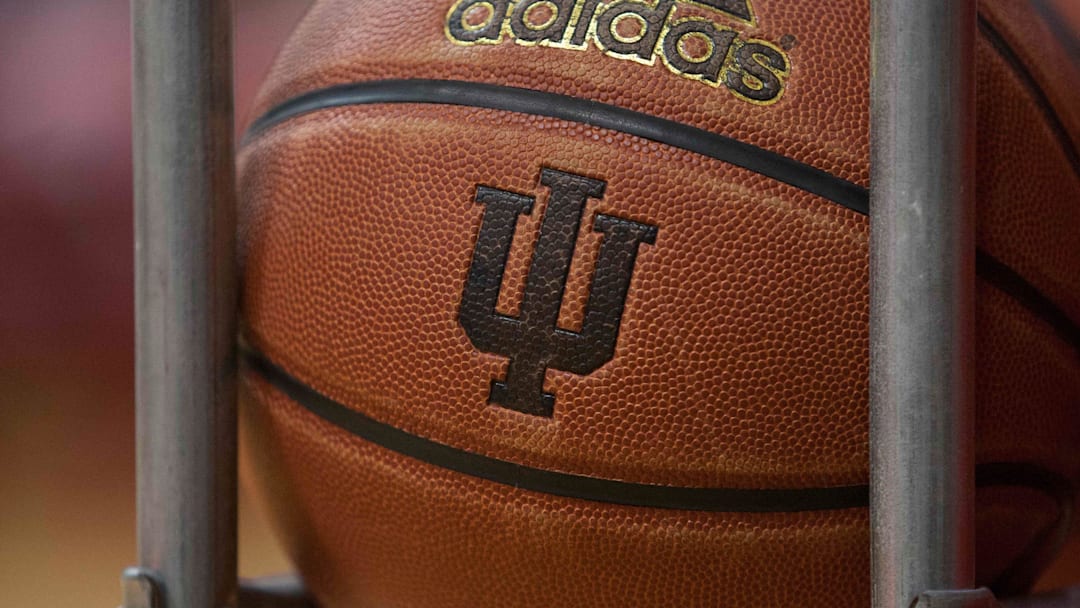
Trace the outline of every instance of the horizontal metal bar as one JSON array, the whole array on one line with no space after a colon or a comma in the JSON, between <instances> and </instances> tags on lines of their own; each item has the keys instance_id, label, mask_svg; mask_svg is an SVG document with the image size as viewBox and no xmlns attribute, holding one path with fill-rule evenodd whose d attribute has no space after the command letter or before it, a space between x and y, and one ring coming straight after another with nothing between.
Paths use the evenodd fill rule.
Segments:
<instances>
[{"instance_id":1,"label":"horizontal metal bar","mask_svg":"<svg viewBox=\"0 0 1080 608\"><path fill-rule=\"evenodd\" d=\"M1080 585L1071 588L1016 598L1011 598L1000 602L1003 608L1080 608Z\"/></svg>"},{"instance_id":2,"label":"horizontal metal bar","mask_svg":"<svg viewBox=\"0 0 1080 608\"><path fill-rule=\"evenodd\" d=\"M123 608L162 608L161 592L159 579L156 573L146 569L135 567L131 567L124 570L121 581L122 585Z\"/></svg>"},{"instance_id":3,"label":"horizontal metal bar","mask_svg":"<svg viewBox=\"0 0 1080 608\"><path fill-rule=\"evenodd\" d=\"M294 575L277 576L253 579L242 579L240 583L238 608L318 608L317 602L309 594L301 579Z\"/></svg>"}]
</instances>

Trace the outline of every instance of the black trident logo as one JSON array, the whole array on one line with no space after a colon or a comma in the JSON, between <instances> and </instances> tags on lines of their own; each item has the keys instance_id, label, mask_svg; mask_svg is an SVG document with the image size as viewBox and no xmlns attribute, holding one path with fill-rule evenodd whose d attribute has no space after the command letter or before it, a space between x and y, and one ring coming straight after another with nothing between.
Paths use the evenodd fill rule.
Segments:
<instances>
[{"instance_id":1,"label":"black trident logo","mask_svg":"<svg viewBox=\"0 0 1080 608\"><path fill-rule=\"evenodd\" d=\"M499 314L495 309L519 214L530 215L535 197L478 185L475 201L486 206L463 293L458 319L474 347L510 358L505 381L492 380L489 402L528 414L552 417L556 397L542 389L548 367L585 376L613 358L627 292L640 243L655 243L657 227L603 214L596 214L593 229L604 234L580 334L556 326L586 199L603 197L606 182L543 167L539 182L550 189L550 196L528 272L519 318Z\"/></svg>"}]
</instances>

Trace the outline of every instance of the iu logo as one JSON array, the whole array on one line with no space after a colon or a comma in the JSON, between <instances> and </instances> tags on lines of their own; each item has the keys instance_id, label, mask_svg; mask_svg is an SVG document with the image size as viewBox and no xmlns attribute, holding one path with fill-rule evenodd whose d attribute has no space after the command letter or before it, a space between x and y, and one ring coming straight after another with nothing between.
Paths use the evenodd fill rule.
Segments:
<instances>
[{"instance_id":1,"label":"iu logo","mask_svg":"<svg viewBox=\"0 0 1080 608\"><path fill-rule=\"evenodd\" d=\"M492 380L489 402L528 414L551 417L556 397L542 389L548 367L585 376L613 358L627 292L640 244L655 242L657 227L599 213L594 219L594 230L603 234L581 333L556 327L586 200L603 197L606 182L544 167L539 182L550 189L550 197L529 268L519 318L502 315L495 310L519 214L530 215L535 197L478 185L475 201L486 207L464 289L458 319L473 345L480 350L510 358L505 380Z\"/></svg>"}]
</instances>

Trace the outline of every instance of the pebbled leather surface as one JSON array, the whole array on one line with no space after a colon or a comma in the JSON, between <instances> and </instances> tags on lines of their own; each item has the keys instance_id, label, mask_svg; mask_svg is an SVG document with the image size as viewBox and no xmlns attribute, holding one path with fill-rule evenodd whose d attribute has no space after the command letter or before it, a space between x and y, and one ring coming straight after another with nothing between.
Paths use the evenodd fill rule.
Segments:
<instances>
[{"instance_id":1,"label":"pebbled leather surface","mask_svg":"<svg viewBox=\"0 0 1080 608\"><path fill-rule=\"evenodd\" d=\"M262 468L263 492L292 556L302 565L305 581L325 606L435 607L506 606L524 607L725 606L859 606L870 596L866 575L869 541L865 509L789 514L727 514L648 509L561 498L491 483L413 460L362 441L307 413L255 378L247 378L243 408L244 441L251 462L274 463L273 474ZM828 587L828 596L806 595Z\"/></svg>"},{"instance_id":2,"label":"pebbled leather surface","mask_svg":"<svg viewBox=\"0 0 1080 608\"><path fill-rule=\"evenodd\" d=\"M428 105L379 105L318 112L267 133L245 151L244 196L272 213L254 214L245 228L246 319L254 346L319 391L411 433L531 466L647 483L731 487L809 487L863 482L865 465L866 287L865 218L779 182L695 154L607 131L519 114ZM589 227L598 212L659 226L655 245L642 245L634 270L613 360L589 375L549 372L545 388L559 399L554 418L537 418L487 404L491 379L505 375L506 357L474 348L456 317L484 208L473 200L477 183L538 196L537 209L519 225L502 292L518 295L502 312L516 315L548 190L537 185L542 165L607 178L603 199L589 199L566 286L563 327L580 329L601 236ZM438 198L438 205L376 205L376 201L394 191L401 202Z\"/></svg>"},{"instance_id":3,"label":"pebbled leather surface","mask_svg":"<svg viewBox=\"0 0 1080 608\"><path fill-rule=\"evenodd\" d=\"M869 4L865 2L832 3L753 1L758 26L749 27L692 4L680 3L674 18L702 17L775 43L787 34L793 37L795 46L789 53L792 68L784 98L772 106L756 106L703 83L675 76L662 66L615 60L594 49L585 52L543 47L527 47L505 42L497 45L463 46L451 44L442 31L452 0L393 3L347 0L317 1L281 53L264 86L253 117L301 93L332 85L363 80L397 78L442 78L494 83L560 93L610 103L730 135L748 143L772 149L864 186L868 185L868 130Z\"/></svg>"},{"instance_id":4,"label":"pebbled leather surface","mask_svg":"<svg viewBox=\"0 0 1080 608\"><path fill-rule=\"evenodd\" d=\"M378 104L324 110L289 120L248 141L240 154L242 303L247 341L302 382L372 418L440 443L532 467L633 482L698 487L805 488L866 483L867 218L788 185L700 155L606 129L510 112L423 104ZM783 514L703 513L610 505L522 491L421 463L350 436L291 403L253 374L244 372L244 437L249 465L310 588L329 606L856 606L868 603L868 544L865 509ZM441 28L451 2L318 2L278 60L253 115L295 96L331 84L385 78L444 78L509 85L574 95L677 120L778 152L865 186L867 177L867 4L756 2L757 25L737 26L766 41L794 35L788 88L776 105L758 106L668 71L587 52L513 45L462 47L449 44ZM478 185L535 198L531 212L518 220L495 307L503 316L522 315L527 273L551 190L539 182L544 167L604 181L604 193L586 201L567 275L559 327L581 332L603 234L593 229L598 213L657 227L654 243L639 246L612 359L586 375L549 369L543 389L556 396L552 417L530 415L488 403L492 380L506 377L508 357L476 347L457 318L485 208L475 200ZM979 246L1017 271L1076 322L1080 319L1080 180L1025 79L979 36ZM1073 480L1080 476L1080 357L1075 346L1010 296L981 280L978 289L978 460L1033 463ZM1055 514L1052 503L1026 488L980 492L979 583L993 583ZM1027 62L1049 43L1010 4L987 2L984 17ZM1039 68L1032 77L1055 106L1067 103L1069 70ZM1068 138L1076 139L1075 121L1062 112Z\"/></svg>"}]
</instances>

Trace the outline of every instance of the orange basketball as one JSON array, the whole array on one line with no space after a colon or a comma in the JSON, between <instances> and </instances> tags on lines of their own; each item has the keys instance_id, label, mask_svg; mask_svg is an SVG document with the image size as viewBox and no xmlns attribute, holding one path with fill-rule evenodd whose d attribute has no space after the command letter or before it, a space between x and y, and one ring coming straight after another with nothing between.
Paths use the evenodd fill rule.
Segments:
<instances>
[{"instance_id":1,"label":"orange basketball","mask_svg":"<svg viewBox=\"0 0 1080 608\"><path fill-rule=\"evenodd\" d=\"M309 587L325 606L523 607L864 606L869 604L868 460L868 3L761 0L323 0L315 4L281 54L262 92L240 154L243 346L242 429L247 468ZM977 375L978 581L1004 594L1025 590L1069 533L1080 446L1080 68L1040 15L1017 1L982 2L978 28L978 344Z\"/></svg>"}]
</instances>

